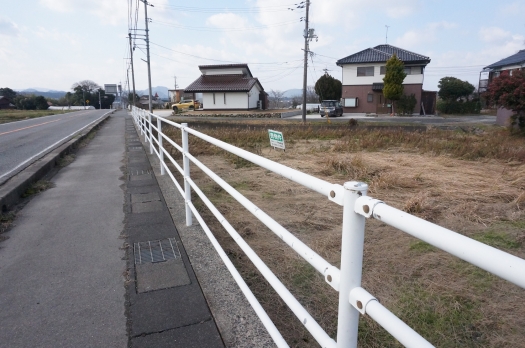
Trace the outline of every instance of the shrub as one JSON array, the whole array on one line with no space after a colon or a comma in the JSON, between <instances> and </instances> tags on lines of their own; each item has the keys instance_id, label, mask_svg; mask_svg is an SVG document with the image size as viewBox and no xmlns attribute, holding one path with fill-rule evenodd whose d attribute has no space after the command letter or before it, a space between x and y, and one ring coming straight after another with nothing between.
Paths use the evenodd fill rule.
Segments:
<instances>
[{"instance_id":1,"label":"shrub","mask_svg":"<svg viewBox=\"0 0 525 348\"><path fill-rule=\"evenodd\" d=\"M400 98L397 102L398 113L404 115L411 115L414 111L415 105L416 107L417 102L416 98L414 94L409 95L411 96L404 95L400 97Z\"/></svg>"},{"instance_id":2,"label":"shrub","mask_svg":"<svg viewBox=\"0 0 525 348\"><path fill-rule=\"evenodd\" d=\"M444 114L479 114L481 109L481 105L479 100L465 101L459 100L461 101L451 101L439 100L436 106L437 110Z\"/></svg>"}]
</instances>

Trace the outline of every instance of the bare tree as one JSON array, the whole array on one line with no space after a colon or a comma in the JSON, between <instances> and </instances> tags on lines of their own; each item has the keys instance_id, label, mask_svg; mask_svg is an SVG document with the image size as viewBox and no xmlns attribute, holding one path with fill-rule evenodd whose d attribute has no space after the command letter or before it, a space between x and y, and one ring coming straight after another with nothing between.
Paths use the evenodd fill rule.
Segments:
<instances>
[{"instance_id":1,"label":"bare tree","mask_svg":"<svg viewBox=\"0 0 525 348\"><path fill-rule=\"evenodd\" d=\"M72 87L73 90L78 89L82 91L88 92L90 93L101 88L98 84L90 80L83 80L73 84Z\"/></svg>"},{"instance_id":2,"label":"bare tree","mask_svg":"<svg viewBox=\"0 0 525 348\"><path fill-rule=\"evenodd\" d=\"M309 103L314 103L316 104L320 102L320 99L318 95L316 94L314 86L309 86L307 87L306 96L306 102Z\"/></svg>"},{"instance_id":3,"label":"bare tree","mask_svg":"<svg viewBox=\"0 0 525 348\"><path fill-rule=\"evenodd\" d=\"M272 108L281 108L282 106L282 101L285 93L279 90L272 90L274 89L270 90L270 103L272 106Z\"/></svg>"}]
</instances>

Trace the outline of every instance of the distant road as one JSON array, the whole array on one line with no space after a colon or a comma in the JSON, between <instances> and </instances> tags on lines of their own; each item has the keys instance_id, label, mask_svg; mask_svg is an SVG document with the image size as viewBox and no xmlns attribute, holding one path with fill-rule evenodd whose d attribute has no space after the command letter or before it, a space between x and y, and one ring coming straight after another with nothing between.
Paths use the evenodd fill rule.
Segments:
<instances>
[{"instance_id":1,"label":"distant road","mask_svg":"<svg viewBox=\"0 0 525 348\"><path fill-rule=\"evenodd\" d=\"M82 110L80 111L37 118L4 124L0 124L0 185L38 159L69 139L86 126L100 118L111 110Z\"/></svg>"}]
</instances>

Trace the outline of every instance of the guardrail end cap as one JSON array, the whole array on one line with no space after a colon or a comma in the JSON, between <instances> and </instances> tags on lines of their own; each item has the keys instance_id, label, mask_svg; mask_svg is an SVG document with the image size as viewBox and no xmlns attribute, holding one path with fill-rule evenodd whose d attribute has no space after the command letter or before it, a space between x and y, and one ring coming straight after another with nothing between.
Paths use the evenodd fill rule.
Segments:
<instances>
[{"instance_id":1,"label":"guardrail end cap","mask_svg":"<svg viewBox=\"0 0 525 348\"><path fill-rule=\"evenodd\" d=\"M345 182L344 184L344 188L348 190L357 191L364 191L368 190L368 184L367 184L363 182L353 181L349 181L351 182Z\"/></svg>"}]
</instances>

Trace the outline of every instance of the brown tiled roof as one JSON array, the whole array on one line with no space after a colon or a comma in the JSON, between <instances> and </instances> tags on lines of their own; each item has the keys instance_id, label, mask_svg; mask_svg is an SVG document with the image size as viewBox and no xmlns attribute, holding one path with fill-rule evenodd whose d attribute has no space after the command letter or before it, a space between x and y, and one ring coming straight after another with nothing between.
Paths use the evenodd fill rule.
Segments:
<instances>
[{"instance_id":1,"label":"brown tiled roof","mask_svg":"<svg viewBox=\"0 0 525 348\"><path fill-rule=\"evenodd\" d=\"M201 76L186 88L185 87L185 92L193 93L210 92L221 92L225 91L248 92L256 84L258 84L262 91L263 89L257 78L254 78L243 75L201 75Z\"/></svg>"}]
</instances>

